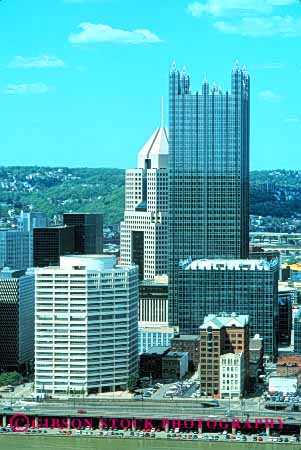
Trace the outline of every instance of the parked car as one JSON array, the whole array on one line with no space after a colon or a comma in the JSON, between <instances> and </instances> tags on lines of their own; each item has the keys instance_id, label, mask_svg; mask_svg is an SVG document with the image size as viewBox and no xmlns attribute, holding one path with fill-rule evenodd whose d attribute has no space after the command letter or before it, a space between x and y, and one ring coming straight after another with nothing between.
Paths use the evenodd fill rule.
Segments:
<instances>
[{"instance_id":1,"label":"parked car","mask_svg":"<svg viewBox=\"0 0 301 450\"><path fill-rule=\"evenodd\" d=\"M30 411L30 407L27 405L24 406L20 408L22 409L20 410L25 411Z\"/></svg>"},{"instance_id":2,"label":"parked car","mask_svg":"<svg viewBox=\"0 0 301 450\"><path fill-rule=\"evenodd\" d=\"M3 407L3 411L13 411L13 410L12 406L8 405L4 405Z\"/></svg>"}]
</instances>

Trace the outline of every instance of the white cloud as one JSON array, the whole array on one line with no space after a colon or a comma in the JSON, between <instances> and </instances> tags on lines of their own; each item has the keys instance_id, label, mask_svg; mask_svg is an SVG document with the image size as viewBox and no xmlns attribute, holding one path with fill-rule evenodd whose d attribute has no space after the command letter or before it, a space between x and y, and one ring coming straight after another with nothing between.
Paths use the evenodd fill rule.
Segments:
<instances>
[{"instance_id":1,"label":"white cloud","mask_svg":"<svg viewBox=\"0 0 301 450\"><path fill-rule=\"evenodd\" d=\"M294 124L301 124L301 117L295 116L294 117L290 117L286 119L285 118L285 123Z\"/></svg>"},{"instance_id":2,"label":"white cloud","mask_svg":"<svg viewBox=\"0 0 301 450\"><path fill-rule=\"evenodd\" d=\"M297 19L291 16L272 16L268 17L244 17L239 21L235 22L219 21L214 23L214 27L222 33L231 34L237 34L249 37L269 37L277 35L282 35L288 37L294 37L301 36L301 19Z\"/></svg>"},{"instance_id":3,"label":"white cloud","mask_svg":"<svg viewBox=\"0 0 301 450\"><path fill-rule=\"evenodd\" d=\"M278 94L270 90L264 90L260 92L259 91L259 96L262 100L270 102L278 102L282 100L282 97Z\"/></svg>"},{"instance_id":4,"label":"white cloud","mask_svg":"<svg viewBox=\"0 0 301 450\"><path fill-rule=\"evenodd\" d=\"M50 91L50 87L43 83L24 83L22 84L8 84L4 90L4 94L11 95L18 95L33 94L37 95L40 94L44 94Z\"/></svg>"},{"instance_id":5,"label":"white cloud","mask_svg":"<svg viewBox=\"0 0 301 450\"><path fill-rule=\"evenodd\" d=\"M249 14L260 13L267 14L277 7L283 7L298 3L298 0L206 0L201 2L197 1L188 4L187 11L195 17L199 17L204 14L207 14L215 16L224 16L228 14L239 13Z\"/></svg>"},{"instance_id":6,"label":"white cloud","mask_svg":"<svg viewBox=\"0 0 301 450\"><path fill-rule=\"evenodd\" d=\"M54 56L44 55L34 57L30 57L16 56L8 65L8 67L13 68L26 68L24 69L31 68L60 68L66 66L63 60L58 58Z\"/></svg>"},{"instance_id":7,"label":"white cloud","mask_svg":"<svg viewBox=\"0 0 301 450\"><path fill-rule=\"evenodd\" d=\"M285 64L280 62L270 62L272 63L268 63L258 64L254 66L253 65L254 69L259 70L279 70L284 68L285 66Z\"/></svg>"},{"instance_id":8,"label":"white cloud","mask_svg":"<svg viewBox=\"0 0 301 450\"><path fill-rule=\"evenodd\" d=\"M296 0L267 0L267 3L272 6L289 6L293 4L297 4L299 2Z\"/></svg>"},{"instance_id":9,"label":"white cloud","mask_svg":"<svg viewBox=\"0 0 301 450\"><path fill-rule=\"evenodd\" d=\"M74 44L81 44L94 42L106 42L128 44L136 44L157 43L161 42L160 38L149 30L147 29L139 29L131 31L114 28L108 25L98 24L94 24L89 22L85 22L78 25L81 30L79 33L72 33L69 37L69 41Z\"/></svg>"}]
</instances>

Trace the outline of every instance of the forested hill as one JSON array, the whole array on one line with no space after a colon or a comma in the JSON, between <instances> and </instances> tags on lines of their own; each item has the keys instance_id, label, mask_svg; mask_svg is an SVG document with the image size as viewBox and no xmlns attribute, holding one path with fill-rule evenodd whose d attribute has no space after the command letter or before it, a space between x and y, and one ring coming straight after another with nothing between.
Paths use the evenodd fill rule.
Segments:
<instances>
[{"instance_id":1,"label":"forested hill","mask_svg":"<svg viewBox=\"0 0 301 450\"><path fill-rule=\"evenodd\" d=\"M43 211L50 216L60 213L72 211L93 212L103 212L105 216L105 224L118 223L122 219L124 204L124 170L100 168L96 169L84 168L17 167L0 167L0 215L6 215L8 210L18 213L22 209L27 210L31 207L35 210ZM270 215L276 217L291 217L297 214L301 214L301 171L272 170L274 171L252 171L251 176L251 214L265 216Z\"/></svg>"},{"instance_id":2,"label":"forested hill","mask_svg":"<svg viewBox=\"0 0 301 450\"><path fill-rule=\"evenodd\" d=\"M121 220L124 206L124 170L101 168L97 169L83 168L59 168L37 167L0 167L0 201L2 214L12 207L17 210L23 209L27 210L32 205L33 210L42 211L50 216L64 212L78 211L85 212L104 212L106 223L116 223Z\"/></svg>"},{"instance_id":3,"label":"forested hill","mask_svg":"<svg viewBox=\"0 0 301 450\"><path fill-rule=\"evenodd\" d=\"M250 181L251 188L250 191L250 213L255 215L279 217L292 217L301 214L301 171L283 170L265 170L263 171L255 171L251 172Z\"/></svg>"}]
</instances>

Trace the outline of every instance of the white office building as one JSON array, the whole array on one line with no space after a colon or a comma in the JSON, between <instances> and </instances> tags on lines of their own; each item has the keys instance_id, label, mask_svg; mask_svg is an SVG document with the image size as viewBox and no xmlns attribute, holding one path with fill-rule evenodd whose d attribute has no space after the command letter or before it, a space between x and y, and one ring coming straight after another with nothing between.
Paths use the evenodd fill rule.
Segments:
<instances>
[{"instance_id":1,"label":"white office building","mask_svg":"<svg viewBox=\"0 0 301 450\"><path fill-rule=\"evenodd\" d=\"M243 352L238 353L230 353L224 354L220 356L220 398L231 399L237 399L243 396L244 390L244 381L245 377L244 360Z\"/></svg>"},{"instance_id":2,"label":"white office building","mask_svg":"<svg viewBox=\"0 0 301 450\"><path fill-rule=\"evenodd\" d=\"M126 389L129 378L137 374L138 352L138 268L134 266L124 267L116 266L116 256L94 255L81 255L60 257L60 267L41 268L36 270L35 348L35 385L36 393L58 396L76 393L85 394L121 390Z\"/></svg>"},{"instance_id":3,"label":"white office building","mask_svg":"<svg viewBox=\"0 0 301 450\"><path fill-rule=\"evenodd\" d=\"M168 194L168 138L167 131L164 126L162 117L161 127L156 130L138 154L137 163L137 169L130 169L126 171L125 190L125 207L124 220L121 224L121 244L120 249L121 265L127 265L134 263L139 266L139 279L154 279L155 275L167 274L167 216Z\"/></svg>"}]
</instances>

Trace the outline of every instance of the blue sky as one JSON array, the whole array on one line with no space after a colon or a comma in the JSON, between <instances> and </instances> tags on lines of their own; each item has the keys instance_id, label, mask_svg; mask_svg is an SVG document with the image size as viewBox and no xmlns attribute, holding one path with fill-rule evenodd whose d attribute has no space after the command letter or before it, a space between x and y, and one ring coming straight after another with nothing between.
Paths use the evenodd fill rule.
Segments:
<instances>
[{"instance_id":1,"label":"blue sky","mask_svg":"<svg viewBox=\"0 0 301 450\"><path fill-rule=\"evenodd\" d=\"M192 90L198 90L205 75L209 81L218 83L225 89L230 88L231 69L236 59L246 64L251 76L251 169L282 168L301 169L301 85L301 3L297 0L34 0L21 1L2 0L0 4L0 92L1 112L0 133L0 165L33 165L104 167L135 167L137 152L160 122L161 95L164 95L167 110L168 76L170 63L175 59L180 69L184 64L191 77Z\"/></svg>"}]
</instances>

